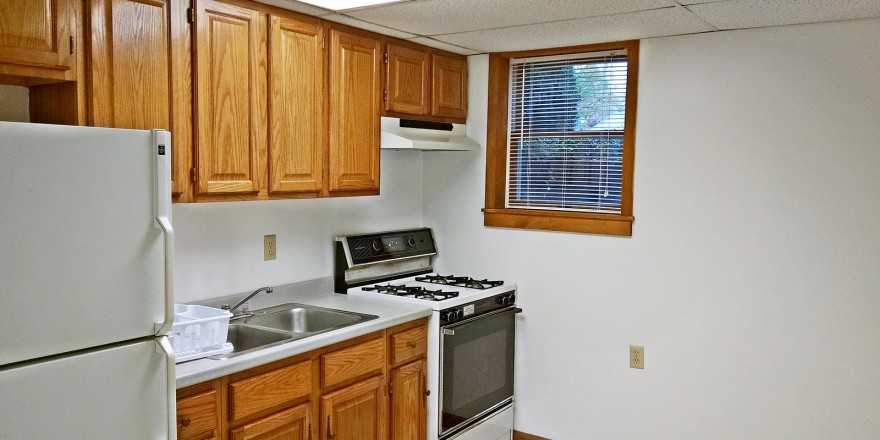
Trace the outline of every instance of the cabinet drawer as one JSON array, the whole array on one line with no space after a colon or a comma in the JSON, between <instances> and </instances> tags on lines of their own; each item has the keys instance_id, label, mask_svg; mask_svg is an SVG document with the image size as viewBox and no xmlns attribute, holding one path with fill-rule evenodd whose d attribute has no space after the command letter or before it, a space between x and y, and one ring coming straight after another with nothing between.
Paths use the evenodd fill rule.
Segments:
<instances>
[{"instance_id":1,"label":"cabinet drawer","mask_svg":"<svg viewBox=\"0 0 880 440\"><path fill-rule=\"evenodd\" d=\"M311 372L311 363L307 361L285 367L232 383L229 387L230 397L230 419L233 423L241 419L304 396L308 396L311 392L312 377Z\"/></svg>"},{"instance_id":2,"label":"cabinet drawer","mask_svg":"<svg viewBox=\"0 0 880 440\"><path fill-rule=\"evenodd\" d=\"M391 336L391 364L397 364L422 355L426 353L427 349L427 326L420 326L395 334Z\"/></svg>"},{"instance_id":3,"label":"cabinet drawer","mask_svg":"<svg viewBox=\"0 0 880 440\"><path fill-rule=\"evenodd\" d=\"M311 428L309 418L309 404L303 404L293 408L287 409L245 425L230 432L230 440L281 439L311 439Z\"/></svg>"},{"instance_id":4,"label":"cabinet drawer","mask_svg":"<svg viewBox=\"0 0 880 440\"><path fill-rule=\"evenodd\" d=\"M212 390L207 392L193 396L177 400L177 429L178 439L183 440L189 440L213 438L218 437L216 431L219 427L217 400L217 392Z\"/></svg>"},{"instance_id":5,"label":"cabinet drawer","mask_svg":"<svg viewBox=\"0 0 880 440\"><path fill-rule=\"evenodd\" d=\"M327 354L321 357L322 367L322 381L323 387L329 387L364 374L379 370L383 367L385 360L384 340L380 338Z\"/></svg>"}]
</instances>

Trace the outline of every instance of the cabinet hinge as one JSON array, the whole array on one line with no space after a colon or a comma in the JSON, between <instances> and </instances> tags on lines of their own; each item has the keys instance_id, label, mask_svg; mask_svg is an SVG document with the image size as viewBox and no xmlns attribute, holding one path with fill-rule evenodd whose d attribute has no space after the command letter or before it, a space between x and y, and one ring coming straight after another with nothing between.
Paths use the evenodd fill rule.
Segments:
<instances>
[{"instance_id":1,"label":"cabinet hinge","mask_svg":"<svg viewBox=\"0 0 880 440\"><path fill-rule=\"evenodd\" d=\"M387 50L384 54L384 64L386 64L387 65L389 61L388 54Z\"/></svg>"},{"instance_id":2,"label":"cabinet hinge","mask_svg":"<svg viewBox=\"0 0 880 440\"><path fill-rule=\"evenodd\" d=\"M197 170L194 166L191 170L191 181L196 182L197 180Z\"/></svg>"},{"instance_id":3,"label":"cabinet hinge","mask_svg":"<svg viewBox=\"0 0 880 440\"><path fill-rule=\"evenodd\" d=\"M308 425L308 440L311 440L312 438L312 427L310 422Z\"/></svg>"},{"instance_id":4,"label":"cabinet hinge","mask_svg":"<svg viewBox=\"0 0 880 440\"><path fill-rule=\"evenodd\" d=\"M389 382L388 387L387 386L388 395L393 395L393 382Z\"/></svg>"},{"instance_id":5,"label":"cabinet hinge","mask_svg":"<svg viewBox=\"0 0 880 440\"><path fill-rule=\"evenodd\" d=\"M387 101L388 99L388 91L389 90L385 89L383 91L383 101Z\"/></svg>"},{"instance_id":6,"label":"cabinet hinge","mask_svg":"<svg viewBox=\"0 0 880 440\"><path fill-rule=\"evenodd\" d=\"M70 36L69 40L70 44L70 53L71 55L74 54L74 45L75 41L73 36Z\"/></svg>"},{"instance_id":7,"label":"cabinet hinge","mask_svg":"<svg viewBox=\"0 0 880 440\"><path fill-rule=\"evenodd\" d=\"M192 7L191 7L187 9L187 21L189 24L193 24L194 22L194 11Z\"/></svg>"},{"instance_id":8,"label":"cabinet hinge","mask_svg":"<svg viewBox=\"0 0 880 440\"><path fill-rule=\"evenodd\" d=\"M325 49L325 38L322 37L322 49Z\"/></svg>"}]
</instances>

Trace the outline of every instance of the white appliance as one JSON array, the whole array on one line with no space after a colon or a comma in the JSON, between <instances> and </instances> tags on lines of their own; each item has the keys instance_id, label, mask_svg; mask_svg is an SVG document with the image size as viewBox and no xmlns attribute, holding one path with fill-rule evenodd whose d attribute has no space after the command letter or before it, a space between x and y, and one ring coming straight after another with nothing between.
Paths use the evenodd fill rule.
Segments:
<instances>
[{"instance_id":1,"label":"white appliance","mask_svg":"<svg viewBox=\"0 0 880 440\"><path fill-rule=\"evenodd\" d=\"M442 123L386 117L381 117L381 148L399 150L429 150L452 151L461 151L480 150L480 144L466 136L467 129L464 124Z\"/></svg>"},{"instance_id":2,"label":"white appliance","mask_svg":"<svg viewBox=\"0 0 880 440\"><path fill-rule=\"evenodd\" d=\"M475 277L434 274L430 259L436 252L431 229L418 229L337 237L336 248L335 290L340 293L428 305L434 310L428 324L427 375L427 436L428 440L499 440L511 438L513 429L515 318L522 310L516 307L516 287L514 283Z\"/></svg>"},{"instance_id":3,"label":"white appliance","mask_svg":"<svg viewBox=\"0 0 880 440\"><path fill-rule=\"evenodd\" d=\"M161 130L143 131L0 122L0 440L61 438L80 439L176 439L174 356L165 334L173 322L173 232L170 221L170 133Z\"/></svg>"}]
</instances>

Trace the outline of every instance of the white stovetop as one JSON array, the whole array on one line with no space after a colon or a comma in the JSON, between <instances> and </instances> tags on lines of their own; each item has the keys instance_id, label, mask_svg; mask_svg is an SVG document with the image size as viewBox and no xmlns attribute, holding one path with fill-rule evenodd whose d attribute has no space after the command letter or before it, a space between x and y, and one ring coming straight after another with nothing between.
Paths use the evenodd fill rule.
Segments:
<instances>
[{"instance_id":1,"label":"white stovetop","mask_svg":"<svg viewBox=\"0 0 880 440\"><path fill-rule=\"evenodd\" d=\"M428 290L440 290L444 292L457 292L459 296L440 301L436 301L395 295L373 291L364 291L363 287L371 287L375 284L352 288L347 291L349 295L383 298L392 301L429 306L436 311L468 303L476 300L516 290L516 284L507 282L500 286L484 289L477 289L415 281L416 277L408 277L377 284L386 285L416 287L422 287ZM486 279L492 280L496 278L472 276L476 280ZM423 277L428 275L419 275Z\"/></svg>"}]
</instances>

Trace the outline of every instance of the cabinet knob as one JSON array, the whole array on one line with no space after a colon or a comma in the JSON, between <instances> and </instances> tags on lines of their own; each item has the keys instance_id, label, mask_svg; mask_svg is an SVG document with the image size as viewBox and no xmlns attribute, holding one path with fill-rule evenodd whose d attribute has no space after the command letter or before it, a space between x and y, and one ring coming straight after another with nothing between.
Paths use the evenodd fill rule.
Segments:
<instances>
[{"instance_id":1,"label":"cabinet knob","mask_svg":"<svg viewBox=\"0 0 880 440\"><path fill-rule=\"evenodd\" d=\"M407 343L407 346L410 348L415 349L417 345L415 342L411 341Z\"/></svg>"},{"instance_id":2,"label":"cabinet knob","mask_svg":"<svg viewBox=\"0 0 880 440\"><path fill-rule=\"evenodd\" d=\"M430 396L431 392L429 389L425 389L427 390L424 390L424 395L427 396L425 397Z\"/></svg>"},{"instance_id":3,"label":"cabinet knob","mask_svg":"<svg viewBox=\"0 0 880 440\"><path fill-rule=\"evenodd\" d=\"M190 426L191 422L191 419L188 417L183 417L180 422L182 426L186 427Z\"/></svg>"}]
</instances>

